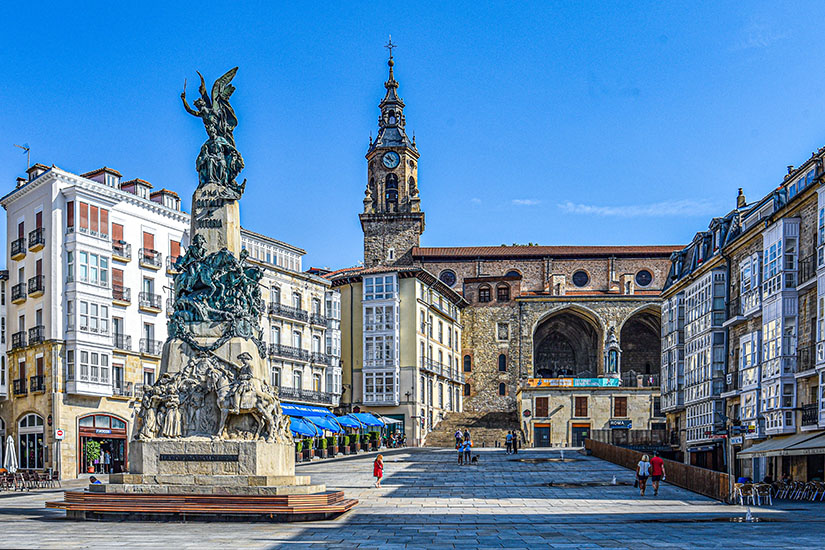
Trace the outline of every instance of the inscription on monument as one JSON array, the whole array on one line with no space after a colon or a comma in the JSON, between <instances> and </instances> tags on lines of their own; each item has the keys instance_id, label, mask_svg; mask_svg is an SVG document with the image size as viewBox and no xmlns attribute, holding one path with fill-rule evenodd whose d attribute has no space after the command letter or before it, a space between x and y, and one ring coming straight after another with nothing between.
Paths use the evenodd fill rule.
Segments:
<instances>
[{"instance_id":1,"label":"inscription on monument","mask_svg":"<svg viewBox=\"0 0 825 550\"><path fill-rule=\"evenodd\" d=\"M159 461L180 461L219 462L238 462L239 456L237 455L217 454L159 454Z\"/></svg>"}]
</instances>

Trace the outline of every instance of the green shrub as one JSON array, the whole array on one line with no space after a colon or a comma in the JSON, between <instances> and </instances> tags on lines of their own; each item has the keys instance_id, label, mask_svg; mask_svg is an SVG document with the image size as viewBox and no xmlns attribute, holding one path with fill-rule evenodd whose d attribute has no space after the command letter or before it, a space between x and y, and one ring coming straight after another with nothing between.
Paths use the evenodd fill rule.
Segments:
<instances>
[{"instance_id":1,"label":"green shrub","mask_svg":"<svg viewBox=\"0 0 825 550\"><path fill-rule=\"evenodd\" d=\"M101 454L101 446L99 442L91 439L87 441L85 446L87 462L91 464L96 460L100 458Z\"/></svg>"},{"instance_id":2,"label":"green shrub","mask_svg":"<svg viewBox=\"0 0 825 550\"><path fill-rule=\"evenodd\" d=\"M322 438L320 442L321 446L321 449L327 449L328 445L328 441L326 438Z\"/></svg>"},{"instance_id":3,"label":"green shrub","mask_svg":"<svg viewBox=\"0 0 825 550\"><path fill-rule=\"evenodd\" d=\"M327 442L327 447L332 447L336 445L336 439L334 436L330 436L326 438Z\"/></svg>"},{"instance_id":4,"label":"green shrub","mask_svg":"<svg viewBox=\"0 0 825 550\"><path fill-rule=\"evenodd\" d=\"M298 441L295 445L296 447L296 452L301 454L303 446L303 442L302 441Z\"/></svg>"},{"instance_id":5,"label":"green shrub","mask_svg":"<svg viewBox=\"0 0 825 550\"><path fill-rule=\"evenodd\" d=\"M376 431L370 432L370 435L371 440L376 441L378 440L380 436L380 432Z\"/></svg>"},{"instance_id":6,"label":"green shrub","mask_svg":"<svg viewBox=\"0 0 825 550\"><path fill-rule=\"evenodd\" d=\"M349 446L350 444L350 437L346 435L343 438L343 442L344 446Z\"/></svg>"}]
</instances>

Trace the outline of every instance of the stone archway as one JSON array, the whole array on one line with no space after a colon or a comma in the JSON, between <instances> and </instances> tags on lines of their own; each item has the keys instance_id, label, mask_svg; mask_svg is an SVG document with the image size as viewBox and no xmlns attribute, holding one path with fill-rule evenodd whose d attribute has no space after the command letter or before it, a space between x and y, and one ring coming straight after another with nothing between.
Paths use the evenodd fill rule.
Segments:
<instances>
[{"instance_id":1,"label":"stone archway","mask_svg":"<svg viewBox=\"0 0 825 550\"><path fill-rule=\"evenodd\" d=\"M600 371L601 349L603 340L598 320L574 308L565 308L542 319L536 327L533 337L534 350L533 357L533 375L538 378L549 378L566 377L587 378L599 376Z\"/></svg>"},{"instance_id":2,"label":"stone archway","mask_svg":"<svg viewBox=\"0 0 825 550\"><path fill-rule=\"evenodd\" d=\"M660 366L661 348L661 319L659 310L651 308L646 308L638 311L626 319L622 325L619 340L622 352L621 357L621 364L622 378L633 378L638 375L653 375L658 374Z\"/></svg>"}]
</instances>

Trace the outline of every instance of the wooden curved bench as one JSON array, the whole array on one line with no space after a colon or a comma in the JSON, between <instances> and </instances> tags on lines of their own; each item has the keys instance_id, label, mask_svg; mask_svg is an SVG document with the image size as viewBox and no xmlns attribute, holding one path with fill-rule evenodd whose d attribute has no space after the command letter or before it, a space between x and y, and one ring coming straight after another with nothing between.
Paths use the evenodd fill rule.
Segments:
<instances>
[{"instance_id":1,"label":"wooden curved bench","mask_svg":"<svg viewBox=\"0 0 825 550\"><path fill-rule=\"evenodd\" d=\"M63 509L67 511L67 517L75 519L105 519L109 516L130 516L134 519L155 519L159 516L178 516L183 518L196 519L202 516L206 519L217 520L233 516L245 516L245 520L260 519L294 521L329 518L348 511L358 504L357 499L345 499L343 491L331 491L307 495L259 496L171 494L95 493L84 491L65 491L63 501L46 503L46 508Z\"/></svg>"}]
</instances>

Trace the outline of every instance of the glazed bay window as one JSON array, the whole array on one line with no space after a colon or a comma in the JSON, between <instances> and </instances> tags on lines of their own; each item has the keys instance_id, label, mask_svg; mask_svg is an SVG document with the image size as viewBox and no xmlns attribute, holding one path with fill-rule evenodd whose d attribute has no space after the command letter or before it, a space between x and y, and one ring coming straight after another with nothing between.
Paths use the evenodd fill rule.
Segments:
<instances>
[{"instance_id":1,"label":"glazed bay window","mask_svg":"<svg viewBox=\"0 0 825 550\"><path fill-rule=\"evenodd\" d=\"M366 336L364 350L364 363L366 367L375 366L390 366L394 364L395 352L395 340L393 335L378 335L376 336Z\"/></svg>"},{"instance_id":2,"label":"glazed bay window","mask_svg":"<svg viewBox=\"0 0 825 550\"><path fill-rule=\"evenodd\" d=\"M388 305L386 306L366 306L364 315L365 319L364 331L390 331L395 329L395 319L394 306Z\"/></svg>"},{"instance_id":3,"label":"glazed bay window","mask_svg":"<svg viewBox=\"0 0 825 550\"><path fill-rule=\"evenodd\" d=\"M79 373L78 380L97 383L108 384L110 379L109 364L109 356L103 353L81 350L79 353L80 358Z\"/></svg>"},{"instance_id":4,"label":"glazed bay window","mask_svg":"<svg viewBox=\"0 0 825 550\"><path fill-rule=\"evenodd\" d=\"M395 275L380 275L382 276L364 277L364 300L376 300L391 299L395 298Z\"/></svg>"},{"instance_id":5,"label":"glazed bay window","mask_svg":"<svg viewBox=\"0 0 825 550\"><path fill-rule=\"evenodd\" d=\"M395 376L394 372L364 372L364 394L366 402L394 402L396 398L395 395Z\"/></svg>"},{"instance_id":6,"label":"glazed bay window","mask_svg":"<svg viewBox=\"0 0 825 550\"><path fill-rule=\"evenodd\" d=\"M109 307L106 305L96 304L81 300L79 303L80 307L80 322L79 326L80 330L94 333L109 334Z\"/></svg>"},{"instance_id":7,"label":"glazed bay window","mask_svg":"<svg viewBox=\"0 0 825 550\"><path fill-rule=\"evenodd\" d=\"M83 251L78 252L78 268L80 281L104 287L107 287L109 282L109 260L105 257Z\"/></svg>"}]
</instances>

